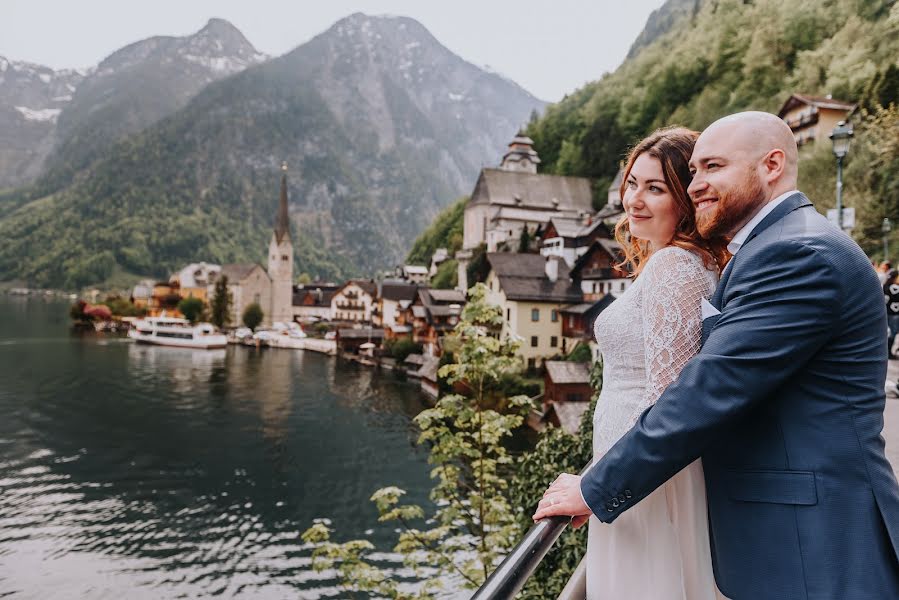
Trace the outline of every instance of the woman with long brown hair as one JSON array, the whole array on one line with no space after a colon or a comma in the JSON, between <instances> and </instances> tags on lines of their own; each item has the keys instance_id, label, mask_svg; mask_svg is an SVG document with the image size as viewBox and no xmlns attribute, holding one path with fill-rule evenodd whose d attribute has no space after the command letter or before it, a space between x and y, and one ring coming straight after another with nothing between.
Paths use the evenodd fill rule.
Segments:
<instances>
[{"instance_id":1,"label":"woman with long brown hair","mask_svg":"<svg viewBox=\"0 0 899 600\"><path fill-rule=\"evenodd\" d=\"M686 190L691 180L689 161L698 133L681 127L660 129L633 147L623 172L621 195L625 213L615 230L625 255L624 264L636 278L632 286L599 315L593 329L604 359L603 386L594 417L594 459L602 457L658 398L700 348L703 299L709 299L728 258L725 239L704 240L697 231L695 208ZM635 598L659 600L713 600L721 598L714 581L708 530L705 488L701 462L695 461L608 526L590 515L587 558L587 599ZM540 518L545 507L560 503L556 481L546 493L534 518ZM582 525L587 517L575 517L574 526Z\"/></svg>"}]
</instances>

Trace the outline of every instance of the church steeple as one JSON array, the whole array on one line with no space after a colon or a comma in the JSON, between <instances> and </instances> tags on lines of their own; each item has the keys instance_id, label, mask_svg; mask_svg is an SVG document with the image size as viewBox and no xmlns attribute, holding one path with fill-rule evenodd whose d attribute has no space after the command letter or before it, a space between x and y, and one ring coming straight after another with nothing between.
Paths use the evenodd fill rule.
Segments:
<instances>
[{"instance_id":1,"label":"church steeple","mask_svg":"<svg viewBox=\"0 0 899 600\"><path fill-rule=\"evenodd\" d=\"M282 172L280 192L279 207L274 229L275 240L280 244L285 237L290 238L290 233L288 207L287 184L287 162L282 162L281 168Z\"/></svg>"}]
</instances>

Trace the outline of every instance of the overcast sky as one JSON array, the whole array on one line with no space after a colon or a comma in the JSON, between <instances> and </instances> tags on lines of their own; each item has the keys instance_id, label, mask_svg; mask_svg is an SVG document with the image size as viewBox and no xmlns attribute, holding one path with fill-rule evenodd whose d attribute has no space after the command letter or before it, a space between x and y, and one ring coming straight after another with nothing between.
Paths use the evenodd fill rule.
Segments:
<instances>
[{"instance_id":1,"label":"overcast sky","mask_svg":"<svg viewBox=\"0 0 899 600\"><path fill-rule=\"evenodd\" d=\"M273 55L281 55L315 36L341 18L355 12L409 16L421 22L445 46L473 64L488 66L512 79L543 100L554 101L618 66L652 10L661 6L663 0L453 0L447 1L423 0L281 0L154 0L148 3L123 0L0 0L0 56L47 65L55 69L90 67L126 44L155 35L185 35L201 29L210 17L221 17L235 24L258 50Z\"/></svg>"}]
</instances>

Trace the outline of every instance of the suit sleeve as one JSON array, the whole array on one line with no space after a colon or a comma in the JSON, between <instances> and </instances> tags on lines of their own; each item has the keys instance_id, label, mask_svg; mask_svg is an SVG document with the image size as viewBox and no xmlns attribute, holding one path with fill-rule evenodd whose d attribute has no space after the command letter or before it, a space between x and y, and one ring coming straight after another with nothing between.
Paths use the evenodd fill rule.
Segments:
<instances>
[{"instance_id":1,"label":"suit sleeve","mask_svg":"<svg viewBox=\"0 0 899 600\"><path fill-rule=\"evenodd\" d=\"M721 431L737 422L755 406L771 397L780 386L800 370L827 341L838 318L842 292L837 270L812 248L798 242L786 240L768 244L741 273L733 273L728 284L723 310L700 353L691 359L654 405L645 411L638 421L582 478L581 488L585 501L599 520L609 523L700 456L705 448Z\"/></svg>"}]
</instances>

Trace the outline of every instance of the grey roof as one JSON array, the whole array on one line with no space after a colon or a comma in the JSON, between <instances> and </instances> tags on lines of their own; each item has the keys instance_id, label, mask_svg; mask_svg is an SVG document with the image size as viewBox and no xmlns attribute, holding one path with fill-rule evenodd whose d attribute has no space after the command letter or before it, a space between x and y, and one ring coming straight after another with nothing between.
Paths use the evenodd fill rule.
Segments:
<instances>
[{"instance_id":1,"label":"grey roof","mask_svg":"<svg viewBox=\"0 0 899 600\"><path fill-rule=\"evenodd\" d=\"M338 329L338 337L344 339L368 339L370 336L372 340L381 339L384 337L384 329L366 328L362 328L358 329L352 328L346 329Z\"/></svg>"},{"instance_id":2,"label":"grey roof","mask_svg":"<svg viewBox=\"0 0 899 600\"><path fill-rule=\"evenodd\" d=\"M582 303L576 305L564 308L559 311L564 313L583 314L593 306L593 303Z\"/></svg>"},{"instance_id":3,"label":"grey roof","mask_svg":"<svg viewBox=\"0 0 899 600\"><path fill-rule=\"evenodd\" d=\"M782 117L790 110L801 104L811 105L820 108L849 111L854 110L857 105L852 103L831 98L811 95L794 93L787 100L778 112L778 117Z\"/></svg>"},{"instance_id":4,"label":"grey roof","mask_svg":"<svg viewBox=\"0 0 899 600\"><path fill-rule=\"evenodd\" d=\"M582 401L580 402L552 402L547 412L554 411L559 421L561 427L565 432L573 435L578 432L584 413L588 410L590 403Z\"/></svg>"},{"instance_id":5,"label":"grey roof","mask_svg":"<svg viewBox=\"0 0 899 600\"><path fill-rule=\"evenodd\" d=\"M377 284L371 280L357 279L350 279L336 290L341 291L349 285L354 284L361 288L366 293L373 298L377 296Z\"/></svg>"},{"instance_id":6,"label":"grey roof","mask_svg":"<svg viewBox=\"0 0 899 600\"><path fill-rule=\"evenodd\" d=\"M590 365L586 362L556 361L545 361L544 364L549 377L555 384L572 384L589 383L589 373Z\"/></svg>"},{"instance_id":7,"label":"grey roof","mask_svg":"<svg viewBox=\"0 0 899 600\"><path fill-rule=\"evenodd\" d=\"M427 293L434 302L464 304L466 300L464 294L461 290L447 289L429 289Z\"/></svg>"},{"instance_id":8,"label":"grey roof","mask_svg":"<svg viewBox=\"0 0 899 600\"><path fill-rule=\"evenodd\" d=\"M575 238L580 236L585 227L580 219L567 219L554 217L550 220L560 237L571 238Z\"/></svg>"},{"instance_id":9,"label":"grey roof","mask_svg":"<svg viewBox=\"0 0 899 600\"><path fill-rule=\"evenodd\" d=\"M422 378L436 383L437 379L437 372L439 368L439 358L431 356L423 356L424 362L417 372L417 375Z\"/></svg>"},{"instance_id":10,"label":"grey roof","mask_svg":"<svg viewBox=\"0 0 899 600\"><path fill-rule=\"evenodd\" d=\"M257 266L264 271L264 269L257 263L237 263L235 264L228 264L222 265L221 271L221 275L228 278L229 283L236 283L242 281L248 277Z\"/></svg>"},{"instance_id":11,"label":"grey roof","mask_svg":"<svg viewBox=\"0 0 899 600\"><path fill-rule=\"evenodd\" d=\"M591 181L587 178L544 174L537 174L499 169L485 168L481 172L470 202L474 204L489 203L516 206L518 198L523 206L554 209L553 198L557 199L559 208L573 210L591 211L592 199Z\"/></svg>"},{"instance_id":12,"label":"grey roof","mask_svg":"<svg viewBox=\"0 0 899 600\"><path fill-rule=\"evenodd\" d=\"M416 353L410 353L405 359L405 363L422 365L424 362L424 358L422 354Z\"/></svg>"},{"instance_id":13,"label":"grey roof","mask_svg":"<svg viewBox=\"0 0 899 600\"><path fill-rule=\"evenodd\" d=\"M570 280L570 270L565 261L556 257L545 257L535 254L507 253L488 253L487 257L492 269L498 278L502 289L508 299L518 301L554 302L561 303L580 303L583 298L582 291ZM545 274L545 264L547 260L555 260L558 264L558 278L552 282Z\"/></svg>"},{"instance_id":14,"label":"grey roof","mask_svg":"<svg viewBox=\"0 0 899 600\"><path fill-rule=\"evenodd\" d=\"M330 306L331 301L336 293L337 289L327 289L303 287L294 287L292 302L292 306L300 306L319 307ZM307 295L313 297L313 302L306 305L304 301Z\"/></svg>"},{"instance_id":15,"label":"grey roof","mask_svg":"<svg viewBox=\"0 0 899 600\"><path fill-rule=\"evenodd\" d=\"M417 284L409 283L404 281L390 280L386 280L380 283L380 297L384 299L396 301L407 300L413 300L416 296L418 288Z\"/></svg>"}]
</instances>

